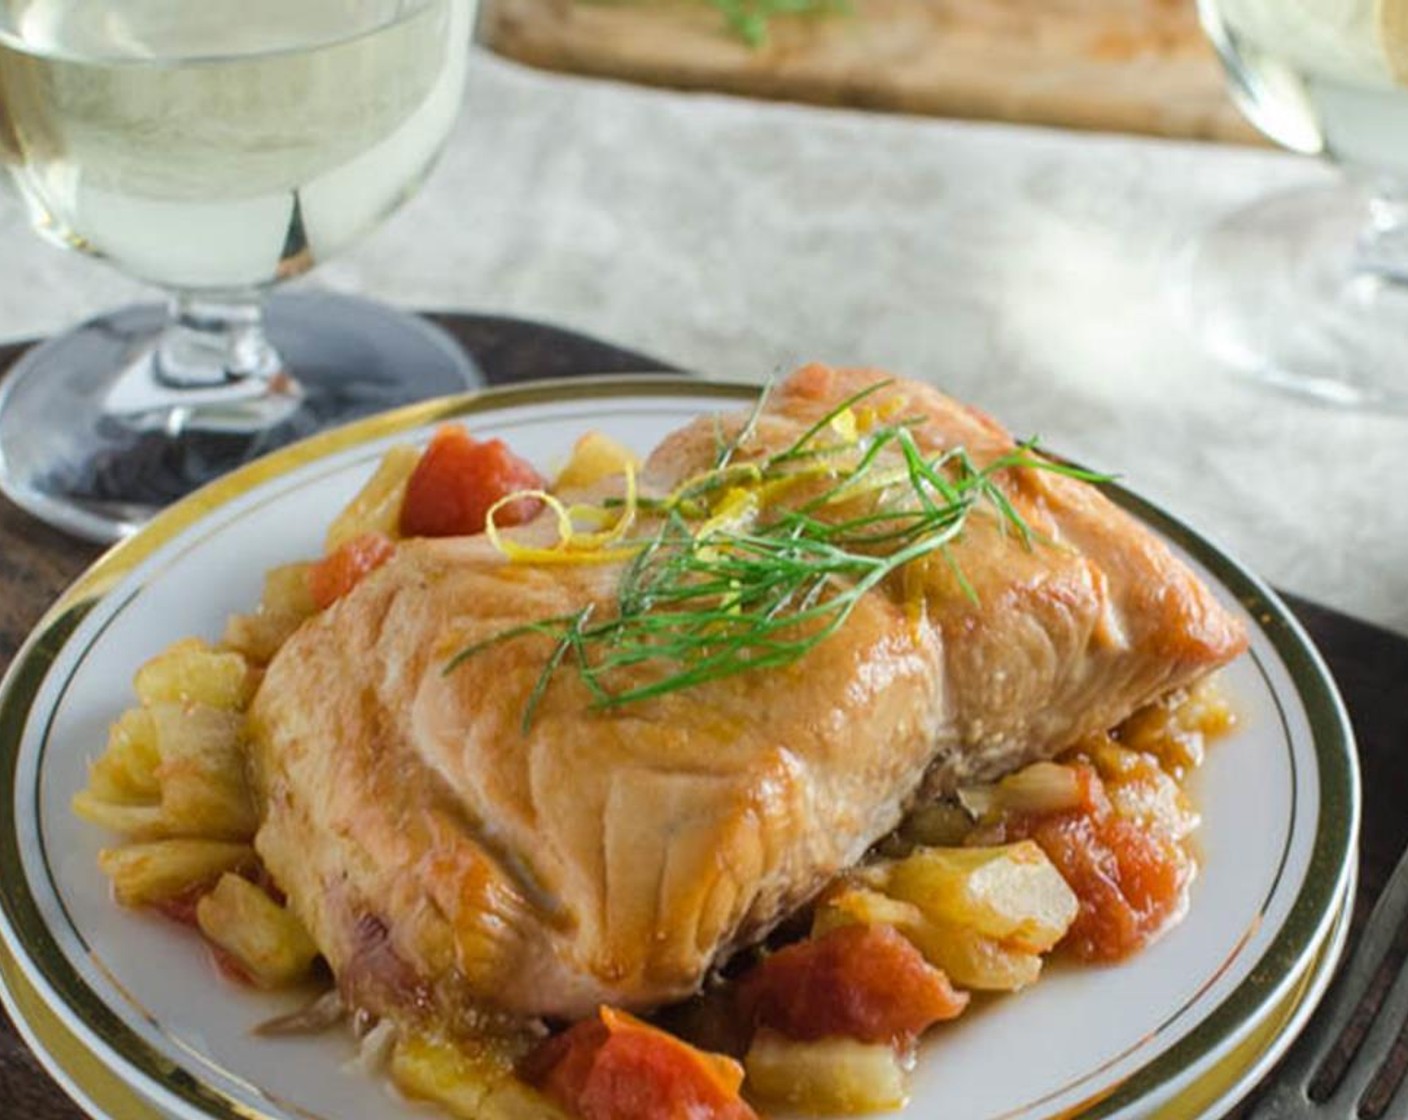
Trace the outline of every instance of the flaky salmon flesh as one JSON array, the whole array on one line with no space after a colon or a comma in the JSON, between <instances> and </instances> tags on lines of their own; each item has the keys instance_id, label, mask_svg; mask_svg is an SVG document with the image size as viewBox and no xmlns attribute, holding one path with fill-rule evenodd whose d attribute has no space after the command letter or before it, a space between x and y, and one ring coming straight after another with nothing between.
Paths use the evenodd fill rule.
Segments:
<instances>
[{"instance_id":1,"label":"flaky salmon flesh","mask_svg":"<svg viewBox=\"0 0 1408 1120\"><path fill-rule=\"evenodd\" d=\"M574 1018L603 1003L642 1009L691 995L712 969L803 905L923 802L1049 756L1237 656L1247 641L1237 621L1159 539L1085 480L1020 466L992 476L1030 535L990 512L974 513L946 549L915 560L859 597L845 623L792 662L731 673L630 703L606 705L568 660L544 677L558 640L548 632L495 637L549 619L612 614L630 558L575 565L515 561L483 536L401 542L393 559L288 640L269 668L251 708L253 774L263 807L257 850L353 1001L378 1013L412 1007L427 1015L470 1018L483 1012ZM962 446L978 469L1015 450L1012 438L990 419L924 385L867 371L808 366L772 390L760 414L701 419L668 437L642 468L641 493L663 495L712 468L731 439L734 465L765 460L817 428L840 429L858 413L899 416L925 457ZM624 671L627 685L657 679L667 669L647 663ZM466 647L478 650L447 673L449 659Z\"/></svg>"}]
</instances>

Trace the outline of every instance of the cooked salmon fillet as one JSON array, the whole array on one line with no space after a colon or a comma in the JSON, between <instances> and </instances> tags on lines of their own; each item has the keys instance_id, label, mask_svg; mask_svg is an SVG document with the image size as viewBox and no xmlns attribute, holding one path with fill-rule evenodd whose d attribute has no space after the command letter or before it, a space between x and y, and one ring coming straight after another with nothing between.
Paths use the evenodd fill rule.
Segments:
<instances>
[{"instance_id":1,"label":"cooked salmon fillet","mask_svg":"<svg viewBox=\"0 0 1408 1120\"><path fill-rule=\"evenodd\" d=\"M455 652L528 623L614 606L623 562L564 567L511 562L484 537L403 541L391 561L293 636L271 664L251 708L253 770L265 814L256 847L354 1002L378 1012L414 1010L454 1020L492 1011L528 1016L575 1017L602 1003L644 1008L694 993L711 967L762 935L856 861L919 802L1049 756L1236 656L1246 644L1237 622L1155 536L1084 481L1023 467L995 477L1035 535L1027 543L998 517L973 515L947 554L917 561L859 599L847 623L788 666L751 670L617 707L599 706L579 674L564 665L538 690L556 639L536 633L490 644L446 673ZM714 463L721 434L747 432L736 453L742 462L788 447L841 402L884 379L878 372L808 366L784 381L749 428L743 416L702 419L667 438L644 466L642 488L660 494ZM911 417L915 442L927 455L962 445L979 467L1014 449L1012 438L992 420L922 384L893 380L864 399L872 413Z\"/></svg>"}]
</instances>

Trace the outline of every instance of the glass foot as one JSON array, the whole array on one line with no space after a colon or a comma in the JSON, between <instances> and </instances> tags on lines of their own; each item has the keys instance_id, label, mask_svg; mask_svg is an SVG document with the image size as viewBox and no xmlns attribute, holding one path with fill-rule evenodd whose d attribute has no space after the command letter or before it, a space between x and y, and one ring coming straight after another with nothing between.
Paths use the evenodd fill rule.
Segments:
<instances>
[{"instance_id":1,"label":"glass foot","mask_svg":"<svg viewBox=\"0 0 1408 1120\"><path fill-rule=\"evenodd\" d=\"M422 318L356 297L319 293L278 293L265 302L265 329L293 376L192 391L176 409L164 403L150 372L150 352L168 317L165 308L155 305L132 306L94 319L27 352L0 383L0 490L23 508L56 527L91 540L110 543L136 530L162 507L232 469L278 447L348 421L406 403L463 391L484 383L475 365L449 336Z\"/></svg>"},{"instance_id":2,"label":"glass foot","mask_svg":"<svg viewBox=\"0 0 1408 1120\"><path fill-rule=\"evenodd\" d=\"M1302 190L1259 201L1212 227L1190 248L1179 284L1193 327L1212 353L1235 369L1276 387L1336 405L1408 412L1408 281L1394 243L1403 237L1395 216L1373 206L1368 192L1348 184Z\"/></svg>"}]
</instances>

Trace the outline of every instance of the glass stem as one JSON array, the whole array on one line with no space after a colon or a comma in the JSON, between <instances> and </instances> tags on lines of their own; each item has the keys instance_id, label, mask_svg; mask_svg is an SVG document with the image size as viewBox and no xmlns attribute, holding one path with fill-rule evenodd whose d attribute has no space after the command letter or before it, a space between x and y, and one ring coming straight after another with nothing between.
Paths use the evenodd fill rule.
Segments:
<instances>
[{"instance_id":1,"label":"glass stem","mask_svg":"<svg viewBox=\"0 0 1408 1120\"><path fill-rule=\"evenodd\" d=\"M193 431L251 434L266 431L287 419L298 409L304 392L265 333L258 290L191 294L174 295L155 344L131 360L113 381L103 401L103 413L126 430L161 431L169 440Z\"/></svg>"},{"instance_id":2,"label":"glass stem","mask_svg":"<svg viewBox=\"0 0 1408 1120\"><path fill-rule=\"evenodd\" d=\"M1354 270L1381 280L1399 284L1408 284L1408 184L1396 179L1377 177L1371 183L1368 207L1369 217L1359 235L1354 260Z\"/></svg>"},{"instance_id":3,"label":"glass stem","mask_svg":"<svg viewBox=\"0 0 1408 1120\"><path fill-rule=\"evenodd\" d=\"M173 389L214 388L252 379L268 381L284 370L282 360L264 332L260 292L175 294L170 303L170 322L160 338L153 362L153 371L158 384Z\"/></svg>"}]
</instances>

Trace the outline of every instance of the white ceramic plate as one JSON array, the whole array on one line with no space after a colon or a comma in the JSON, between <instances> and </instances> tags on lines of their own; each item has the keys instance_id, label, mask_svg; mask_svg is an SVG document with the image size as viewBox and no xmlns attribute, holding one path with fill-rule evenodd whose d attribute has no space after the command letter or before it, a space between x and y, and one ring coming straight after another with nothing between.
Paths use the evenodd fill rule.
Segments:
<instances>
[{"instance_id":1,"label":"white ceramic plate","mask_svg":"<svg viewBox=\"0 0 1408 1120\"><path fill-rule=\"evenodd\" d=\"M129 704L134 667L182 635L219 636L227 615L256 603L265 569L319 551L323 529L392 443L426 439L436 422L462 415L478 435L501 437L549 471L584 430L599 429L644 452L671 429L701 413L743 406L756 389L656 377L542 384L409 408L323 436L247 468L179 505L105 558L56 605L21 651L0 689L0 801L14 810L0 824L0 921L11 1006L42 1045L37 1012L25 1013L25 999L44 1004L59 1029L167 1113L187 1120L263 1116L289 1120L383 1120L411 1110L376 1079L345 1069L353 1048L341 1034L269 1041L249 1032L288 1003L219 980L197 939L167 921L114 907L94 859L110 838L73 817L68 807L114 716ZM972 1120L1069 1116L1145 1117L1185 1100L1217 1070L1224 1080L1257 1064L1271 1048L1267 1024L1300 1018L1339 947L1332 933L1352 872L1359 789L1348 722L1322 664L1287 611L1266 588L1208 543L1135 497L1112 488L1113 495L1167 538L1246 620L1253 648L1224 674L1242 721L1238 731L1215 746L1199 779L1203 865L1187 920L1136 959L1117 967L1057 967L1025 993L992 1001L932 1033L921 1055L906 1116Z\"/></svg>"}]
</instances>

